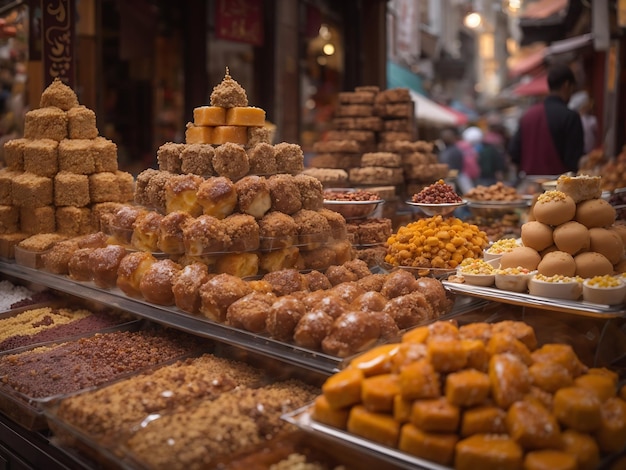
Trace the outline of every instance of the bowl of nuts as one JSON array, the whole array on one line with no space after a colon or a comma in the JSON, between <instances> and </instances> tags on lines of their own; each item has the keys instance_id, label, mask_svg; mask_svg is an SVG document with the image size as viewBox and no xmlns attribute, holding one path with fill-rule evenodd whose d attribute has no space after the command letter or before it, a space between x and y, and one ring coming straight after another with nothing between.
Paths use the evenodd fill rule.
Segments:
<instances>
[{"instance_id":1,"label":"bowl of nuts","mask_svg":"<svg viewBox=\"0 0 626 470\"><path fill-rule=\"evenodd\" d=\"M527 209L529 206L529 201L519 194L515 188L506 185L501 182L488 186L479 185L473 188L465 194L470 212L475 216L497 218L516 211L520 209Z\"/></svg>"},{"instance_id":2,"label":"bowl of nuts","mask_svg":"<svg viewBox=\"0 0 626 470\"><path fill-rule=\"evenodd\" d=\"M359 189L349 188L331 188L323 190L324 202L323 200L324 207L339 213L344 216L345 220L364 218L369 217L384 201L379 195L373 192Z\"/></svg>"},{"instance_id":3,"label":"bowl of nuts","mask_svg":"<svg viewBox=\"0 0 626 470\"><path fill-rule=\"evenodd\" d=\"M443 216L451 214L454 210L467 204L467 202L458 195L453 188L442 180L438 181L424 188L418 193L414 194L410 200L405 202L408 205L417 207L428 216L442 215Z\"/></svg>"}]
</instances>

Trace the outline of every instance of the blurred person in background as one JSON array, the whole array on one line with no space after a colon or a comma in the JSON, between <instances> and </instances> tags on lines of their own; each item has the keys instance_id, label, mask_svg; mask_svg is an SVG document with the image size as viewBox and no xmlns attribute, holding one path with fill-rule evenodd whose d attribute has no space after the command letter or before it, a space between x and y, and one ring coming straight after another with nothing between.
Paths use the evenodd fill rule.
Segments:
<instances>
[{"instance_id":1,"label":"blurred person in background","mask_svg":"<svg viewBox=\"0 0 626 470\"><path fill-rule=\"evenodd\" d=\"M456 180L457 192L463 194L470 190L473 186L473 180L464 173L464 156L463 152L459 146L460 136L458 129L454 127L447 127L442 130L440 134L440 139L444 147L440 150L438 158L439 162L447 164L450 170L456 170Z\"/></svg>"},{"instance_id":2,"label":"blurred person in background","mask_svg":"<svg viewBox=\"0 0 626 470\"><path fill-rule=\"evenodd\" d=\"M578 113L570 109L567 105L575 90L576 82L573 72L566 64L556 64L550 68L547 78L548 82L549 94L544 100L530 107L522 116L519 122L518 129L510 142L509 151L513 162L518 166L518 170L526 175L557 175L567 172L576 172L578 168L578 163L584 152L584 142L582 122Z\"/></svg>"},{"instance_id":3,"label":"blurred person in background","mask_svg":"<svg viewBox=\"0 0 626 470\"><path fill-rule=\"evenodd\" d=\"M591 113L592 107L592 103L588 94L586 91L580 91L575 93L574 93L569 101L568 107L573 110L579 113L583 127L584 139L584 155L589 154L596 146L598 131L598 122L596 117Z\"/></svg>"}]
</instances>

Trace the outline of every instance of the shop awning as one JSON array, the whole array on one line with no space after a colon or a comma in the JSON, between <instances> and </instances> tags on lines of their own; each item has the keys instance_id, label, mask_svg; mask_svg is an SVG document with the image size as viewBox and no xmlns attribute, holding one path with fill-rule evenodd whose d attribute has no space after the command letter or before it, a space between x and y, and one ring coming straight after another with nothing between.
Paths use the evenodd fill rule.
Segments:
<instances>
[{"instance_id":1,"label":"shop awning","mask_svg":"<svg viewBox=\"0 0 626 470\"><path fill-rule=\"evenodd\" d=\"M514 55L510 57L507 61L510 76L519 76L529 72L543 64L548 49L546 45L542 43L538 43L532 45L523 47Z\"/></svg>"},{"instance_id":2,"label":"shop awning","mask_svg":"<svg viewBox=\"0 0 626 470\"><path fill-rule=\"evenodd\" d=\"M411 98L415 104L415 116L417 121L426 124L443 127L445 126L460 125L459 120L456 114L426 97L410 89Z\"/></svg>"},{"instance_id":3,"label":"shop awning","mask_svg":"<svg viewBox=\"0 0 626 470\"><path fill-rule=\"evenodd\" d=\"M540 96L548 94L549 90L547 80L547 74L548 73L544 72L532 78L528 81L522 82L515 86L512 90L512 94L518 96L522 97L531 96Z\"/></svg>"},{"instance_id":4,"label":"shop awning","mask_svg":"<svg viewBox=\"0 0 626 470\"><path fill-rule=\"evenodd\" d=\"M408 88L418 93L424 93L421 77L403 66L391 61L387 61L387 88Z\"/></svg>"},{"instance_id":5,"label":"shop awning","mask_svg":"<svg viewBox=\"0 0 626 470\"><path fill-rule=\"evenodd\" d=\"M585 34L576 36L562 40L552 42L548 47L546 55L555 55L573 51L573 50L580 49L589 45L593 44L593 37L594 37L592 33L587 33Z\"/></svg>"},{"instance_id":6,"label":"shop awning","mask_svg":"<svg viewBox=\"0 0 626 470\"><path fill-rule=\"evenodd\" d=\"M544 19L556 14L566 15L566 9L569 4L569 0L538 0L533 2L526 2L524 8L520 13L520 19Z\"/></svg>"}]
</instances>

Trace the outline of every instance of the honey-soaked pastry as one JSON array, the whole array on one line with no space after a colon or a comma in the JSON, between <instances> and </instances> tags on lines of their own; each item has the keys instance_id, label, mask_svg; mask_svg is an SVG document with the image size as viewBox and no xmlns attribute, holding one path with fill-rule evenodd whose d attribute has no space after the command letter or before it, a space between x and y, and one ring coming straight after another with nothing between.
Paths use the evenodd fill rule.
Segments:
<instances>
[{"instance_id":1,"label":"honey-soaked pastry","mask_svg":"<svg viewBox=\"0 0 626 470\"><path fill-rule=\"evenodd\" d=\"M559 390L554 394L553 413L561 424L568 427L581 432L593 432L599 429L602 423L601 408L601 402L595 393L591 390L579 387L567 387Z\"/></svg>"},{"instance_id":2,"label":"honey-soaked pastry","mask_svg":"<svg viewBox=\"0 0 626 470\"><path fill-rule=\"evenodd\" d=\"M389 314L395 321L399 329L401 330L415 326L427 321L433 317L432 309L422 292L416 291L409 294L393 298L389 301L382 312Z\"/></svg>"},{"instance_id":3,"label":"honey-soaked pastry","mask_svg":"<svg viewBox=\"0 0 626 470\"><path fill-rule=\"evenodd\" d=\"M213 160L213 167L217 175L229 178L234 181L248 174L249 170L249 161L248 156L243 146L230 142L228 142L215 148Z\"/></svg>"},{"instance_id":4,"label":"honey-soaked pastry","mask_svg":"<svg viewBox=\"0 0 626 470\"><path fill-rule=\"evenodd\" d=\"M378 322L380 329L380 336L381 340L386 341L398 341L400 337L400 331L394 319L389 315L381 311L382 312L372 312L376 314L374 316Z\"/></svg>"},{"instance_id":5,"label":"honey-soaked pastry","mask_svg":"<svg viewBox=\"0 0 626 470\"><path fill-rule=\"evenodd\" d=\"M334 265L327 268L325 274L326 276L333 286L345 282L355 281L359 279L358 278L357 274L351 271L346 267L342 265Z\"/></svg>"},{"instance_id":6,"label":"honey-soaked pastry","mask_svg":"<svg viewBox=\"0 0 626 470\"><path fill-rule=\"evenodd\" d=\"M401 395L407 399L438 398L441 394L440 375L433 367L431 363L426 359L421 359L404 366L400 371L400 375Z\"/></svg>"},{"instance_id":7,"label":"honey-soaked pastry","mask_svg":"<svg viewBox=\"0 0 626 470\"><path fill-rule=\"evenodd\" d=\"M107 246L108 235L101 231L88 234L82 236L77 239L78 246L81 248L101 248Z\"/></svg>"},{"instance_id":8,"label":"honey-soaked pastry","mask_svg":"<svg viewBox=\"0 0 626 470\"><path fill-rule=\"evenodd\" d=\"M257 219L261 219L270 208L272 204L269 187L265 178L254 175L250 175L244 177L235 183L235 187L237 194L239 211L243 213L251 215Z\"/></svg>"},{"instance_id":9,"label":"honey-soaked pastry","mask_svg":"<svg viewBox=\"0 0 626 470\"><path fill-rule=\"evenodd\" d=\"M293 296L289 295L285 295L275 300L267 312L266 327L267 331L271 337L281 341L288 341L292 340L295 327L306 312L305 306L300 300Z\"/></svg>"},{"instance_id":10,"label":"honey-soaked pastry","mask_svg":"<svg viewBox=\"0 0 626 470\"><path fill-rule=\"evenodd\" d=\"M322 350L327 353L339 357L346 357L362 351L372 346L380 337L380 325L375 319L375 313L362 311L348 311L336 318L326 336L322 341Z\"/></svg>"},{"instance_id":11,"label":"honey-soaked pastry","mask_svg":"<svg viewBox=\"0 0 626 470\"><path fill-rule=\"evenodd\" d=\"M369 291L360 295L351 303L351 307L355 309L355 310L373 312L382 312L387 302L387 300L383 295L378 292L373 291Z\"/></svg>"},{"instance_id":12,"label":"honey-soaked pastry","mask_svg":"<svg viewBox=\"0 0 626 470\"><path fill-rule=\"evenodd\" d=\"M195 314L199 313L200 303L200 296L199 292L200 286L209 280L208 266L203 263L196 262L187 265L177 272L172 284L172 292L174 296L175 305L182 310L189 313Z\"/></svg>"},{"instance_id":13,"label":"honey-soaked pastry","mask_svg":"<svg viewBox=\"0 0 626 470\"><path fill-rule=\"evenodd\" d=\"M461 344L467 355L467 367L480 371L487 372L490 356L483 342L477 339L461 339Z\"/></svg>"},{"instance_id":14,"label":"honey-soaked pastry","mask_svg":"<svg viewBox=\"0 0 626 470\"><path fill-rule=\"evenodd\" d=\"M387 414L371 412L361 405L351 407L347 425L347 430L356 435L390 447L396 447L399 438L400 424L391 416Z\"/></svg>"},{"instance_id":15,"label":"honey-soaked pastry","mask_svg":"<svg viewBox=\"0 0 626 470\"><path fill-rule=\"evenodd\" d=\"M453 460L455 446L458 441L458 436L453 433L432 433L423 431L411 423L407 423L401 427L398 449L420 458L443 465L450 465Z\"/></svg>"},{"instance_id":16,"label":"honey-soaked pastry","mask_svg":"<svg viewBox=\"0 0 626 470\"><path fill-rule=\"evenodd\" d=\"M304 269L304 261L297 246L290 246L281 249L268 252L262 252L259 261L259 270L266 273L278 271L286 269Z\"/></svg>"},{"instance_id":17,"label":"honey-soaked pastry","mask_svg":"<svg viewBox=\"0 0 626 470\"><path fill-rule=\"evenodd\" d=\"M165 171L159 171L150 177L145 188L145 206L165 214L166 208L165 185L169 179L175 175L172 173Z\"/></svg>"},{"instance_id":18,"label":"honey-soaked pastry","mask_svg":"<svg viewBox=\"0 0 626 470\"><path fill-rule=\"evenodd\" d=\"M566 429L561 433L562 447L563 451L571 455L575 456L579 470L594 470L599 467L600 459L600 452L595 439L588 434L582 433L570 429Z\"/></svg>"},{"instance_id":19,"label":"honey-soaked pastry","mask_svg":"<svg viewBox=\"0 0 626 470\"><path fill-rule=\"evenodd\" d=\"M324 216L328 222L331 231L330 234L331 238L338 240L343 240L348 238L348 226L346 221L343 215L338 212L326 208L322 208L317 210L318 214ZM352 238L351 241L355 241L353 234L351 234Z\"/></svg>"},{"instance_id":20,"label":"honey-soaked pastry","mask_svg":"<svg viewBox=\"0 0 626 470\"><path fill-rule=\"evenodd\" d=\"M266 323L269 309L276 299L276 295L269 293L252 292L232 303L228 308L226 314L226 324L233 327L243 329L255 333L261 333L266 331Z\"/></svg>"},{"instance_id":21,"label":"honey-soaked pastry","mask_svg":"<svg viewBox=\"0 0 626 470\"><path fill-rule=\"evenodd\" d=\"M306 235L306 239L310 240L308 246L301 246L300 256L302 257L303 269L307 269L324 270L337 262L336 253L331 246L319 246L323 242L313 241L314 240L322 240L324 237L322 233L312 235ZM315 248L311 249L311 246L318 246Z\"/></svg>"},{"instance_id":22,"label":"honey-soaked pastry","mask_svg":"<svg viewBox=\"0 0 626 470\"><path fill-rule=\"evenodd\" d=\"M259 271L259 257L257 253L253 252L245 252L241 253L235 252L222 254L217 257L214 267L214 272L219 273L226 273L234 276L243 278L257 275Z\"/></svg>"},{"instance_id":23,"label":"honey-soaked pastry","mask_svg":"<svg viewBox=\"0 0 626 470\"><path fill-rule=\"evenodd\" d=\"M575 470L579 469L576 459L573 455L562 451L551 449L547 449L543 450L538 450L527 453L524 459L523 466L524 470Z\"/></svg>"},{"instance_id":24,"label":"honey-soaked pastry","mask_svg":"<svg viewBox=\"0 0 626 470\"><path fill-rule=\"evenodd\" d=\"M492 356L489 363L489 375L491 383L493 400L502 408L506 409L516 401L521 400L530 388L530 375L527 367L520 358L509 353L505 353Z\"/></svg>"},{"instance_id":25,"label":"honey-soaked pastry","mask_svg":"<svg viewBox=\"0 0 626 470\"><path fill-rule=\"evenodd\" d=\"M307 289L306 279L303 274L294 269L283 269L285 270L276 271L265 274L262 279L270 284L274 292L278 296L287 295L297 291L302 291Z\"/></svg>"},{"instance_id":26,"label":"honey-soaked pastry","mask_svg":"<svg viewBox=\"0 0 626 470\"><path fill-rule=\"evenodd\" d=\"M272 210L282 212L291 215L302 209L302 202L300 196L300 192L294 176L286 174L278 174L269 177L267 180L271 198L271 206Z\"/></svg>"},{"instance_id":27,"label":"honey-soaked pastry","mask_svg":"<svg viewBox=\"0 0 626 470\"><path fill-rule=\"evenodd\" d=\"M110 218L105 228L114 238L117 243L122 244L130 244L133 231L133 225L139 216L147 213L147 211L143 208L135 206L123 206Z\"/></svg>"},{"instance_id":28,"label":"honey-soaked pastry","mask_svg":"<svg viewBox=\"0 0 626 470\"><path fill-rule=\"evenodd\" d=\"M404 270L397 270L392 272L388 275L381 292L384 296L390 299L411 293L418 290L418 286L417 281L413 275L409 272Z\"/></svg>"},{"instance_id":29,"label":"honey-soaked pastry","mask_svg":"<svg viewBox=\"0 0 626 470\"><path fill-rule=\"evenodd\" d=\"M530 365L532 363L531 354L525 344L515 338L511 334L504 332L494 332L486 346L488 354L493 355L503 353L510 353L520 358L526 365Z\"/></svg>"},{"instance_id":30,"label":"honey-soaked pastry","mask_svg":"<svg viewBox=\"0 0 626 470\"><path fill-rule=\"evenodd\" d=\"M210 98L210 103L212 106L225 108L240 107L248 106L248 99L244 88L230 76L229 70L227 66L223 80L213 88Z\"/></svg>"},{"instance_id":31,"label":"honey-soaked pastry","mask_svg":"<svg viewBox=\"0 0 626 470\"><path fill-rule=\"evenodd\" d=\"M303 209L315 210L319 210L323 208L323 187L321 182L316 178L312 176L303 174L299 174L294 177L294 180L299 190L301 200Z\"/></svg>"},{"instance_id":32,"label":"honey-soaked pastry","mask_svg":"<svg viewBox=\"0 0 626 470\"><path fill-rule=\"evenodd\" d=\"M322 311L316 310L312 310L303 315L295 327L293 338L296 345L315 350L319 350L323 340L329 333L334 321L332 317Z\"/></svg>"},{"instance_id":33,"label":"honey-soaked pastry","mask_svg":"<svg viewBox=\"0 0 626 470\"><path fill-rule=\"evenodd\" d=\"M601 424L595 435L600 449L604 452L615 453L621 451L626 444L626 402L619 398L615 397L611 397L604 402L601 406Z\"/></svg>"},{"instance_id":34,"label":"honey-soaked pastry","mask_svg":"<svg viewBox=\"0 0 626 470\"><path fill-rule=\"evenodd\" d=\"M278 170L276 162L276 158L274 146L266 142L258 142L250 147L247 151L249 160L251 174L269 176L277 173Z\"/></svg>"},{"instance_id":35,"label":"honey-soaked pastry","mask_svg":"<svg viewBox=\"0 0 626 470\"><path fill-rule=\"evenodd\" d=\"M476 434L504 434L507 432L506 423L507 412L497 406L487 405L470 408L462 412L460 436L467 437Z\"/></svg>"},{"instance_id":36,"label":"honey-soaked pastry","mask_svg":"<svg viewBox=\"0 0 626 470\"><path fill-rule=\"evenodd\" d=\"M571 346L567 344L555 343L548 343L550 344L545 344L531 353L533 362L554 362L562 365L567 368L574 378L575 378L585 372L587 368L580 360Z\"/></svg>"},{"instance_id":37,"label":"honey-soaked pastry","mask_svg":"<svg viewBox=\"0 0 626 470\"><path fill-rule=\"evenodd\" d=\"M449 313L454 303L454 299L449 299L441 281L431 277L420 277L417 281L417 288L427 299L432 305L434 310L442 313L440 314Z\"/></svg>"},{"instance_id":38,"label":"honey-soaked pastry","mask_svg":"<svg viewBox=\"0 0 626 470\"><path fill-rule=\"evenodd\" d=\"M326 218L315 211L303 209L293 214L293 218L296 223L298 230L298 242L309 250L316 248L327 241L331 232L330 226ZM333 252L333 260L335 256Z\"/></svg>"},{"instance_id":39,"label":"honey-soaked pastry","mask_svg":"<svg viewBox=\"0 0 626 470\"><path fill-rule=\"evenodd\" d=\"M104 288L114 287L116 285L118 268L122 260L126 254L126 249L118 245L110 245L106 247L94 249L89 255L89 268L92 273L93 282L99 287Z\"/></svg>"},{"instance_id":40,"label":"honey-soaked pastry","mask_svg":"<svg viewBox=\"0 0 626 470\"><path fill-rule=\"evenodd\" d=\"M258 249L260 244L259 227L254 217L247 214L231 214L223 220L223 224L227 236L230 240L228 250L234 252L240 252L253 251Z\"/></svg>"},{"instance_id":41,"label":"honey-soaked pastry","mask_svg":"<svg viewBox=\"0 0 626 470\"><path fill-rule=\"evenodd\" d=\"M350 281L348 282L343 282L332 287L328 292L335 295L349 303L353 302L356 298L364 293L363 289L355 282Z\"/></svg>"},{"instance_id":42,"label":"honey-soaked pastry","mask_svg":"<svg viewBox=\"0 0 626 470\"><path fill-rule=\"evenodd\" d=\"M156 304L168 306L174 304L174 297L172 288L177 273L181 270L181 266L170 259L163 259L157 261L150 266L142 277L139 285L141 293L145 300Z\"/></svg>"},{"instance_id":43,"label":"honey-soaked pastry","mask_svg":"<svg viewBox=\"0 0 626 470\"><path fill-rule=\"evenodd\" d=\"M469 369L449 374L446 378L445 389L445 394L447 401L453 405L463 407L469 407L485 403L490 393L490 383L489 376L485 373L472 369Z\"/></svg>"},{"instance_id":44,"label":"honey-soaked pastry","mask_svg":"<svg viewBox=\"0 0 626 470\"><path fill-rule=\"evenodd\" d=\"M192 216L189 213L181 211L175 211L169 213L162 218L160 222L157 243L157 248L161 251L168 254L181 254L185 252L185 247L183 237L183 228L185 224L192 220Z\"/></svg>"},{"instance_id":45,"label":"honey-soaked pastry","mask_svg":"<svg viewBox=\"0 0 626 470\"><path fill-rule=\"evenodd\" d=\"M135 248L141 251L155 252L158 251L158 243L160 231L160 227L163 216L157 212L153 211L149 211L139 215L133 224L133 229L131 239L131 245Z\"/></svg>"},{"instance_id":46,"label":"honey-soaked pastry","mask_svg":"<svg viewBox=\"0 0 626 470\"><path fill-rule=\"evenodd\" d=\"M573 384L573 378L569 370L561 364L553 362L535 362L529 367L529 371L532 384L547 392L552 393L556 392L558 389L570 386Z\"/></svg>"},{"instance_id":47,"label":"honey-soaked pastry","mask_svg":"<svg viewBox=\"0 0 626 470\"><path fill-rule=\"evenodd\" d=\"M413 403L410 420L415 426L425 431L434 432L456 432L460 421L460 407L450 404L444 397L431 399L423 399L417 400Z\"/></svg>"},{"instance_id":48,"label":"honey-soaked pastry","mask_svg":"<svg viewBox=\"0 0 626 470\"><path fill-rule=\"evenodd\" d=\"M375 274L371 274L365 277L358 280L357 283L364 291L372 291L381 292L382 288L387 277L387 274L377 273Z\"/></svg>"},{"instance_id":49,"label":"honey-soaked pastry","mask_svg":"<svg viewBox=\"0 0 626 470\"><path fill-rule=\"evenodd\" d=\"M71 256L68 262L68 274L73 280L85 282L91 280L93 275L90 269L89 262L89 257L94 248L82 248L75 251Z\"/></svg>"},{"instance_id":50,"label":"honey-soaked pastry","mask_svg":"<svg viewBox=\"0 0 626 470\"><path fill-rule=\"evenodd\" d=\"M362 385L365 378L362 371L358 369L350 369L348 368L340 371L327 378L322 386L322 393L326 398L330 407L334 409L342 409L360 403L362 392Z\"/></svg>"},{"instance_id":51,"label":"honey-soaked pastry","mask_svg":"<svg viewBox=\"0 0 626 470\"><path fill-rule=\"evenodd\" d=\"M126 254L120 262L118 267L116 285L121 290L128 296L133 297L141 297L140 283L142 278L152 264L158 260L149 252L137 251Z\"/></svg>"},{"instance_id":52,"label":"honey-soaked pastry","mask_svg":"<svg viewBox=\"0 0 626 470\"><path fill-rule=\"evenodd\" d=\"M350 310L350 304L345 300L338 296L328 292L329 291L319 291L308 295L303 298L303 302L308 310L317 310L325 313L334 319L339 317L346 312Z\"/></svg>"},{"instance_id":53,"label":"honey-soaked pastry","mask_svg":"<svg viewBox=\"0 0 626 470\"><path fill-rule=\"evenodd\" d=\"M200 313L210 319L222 323L226 320L227 309L232 303L248 294L252 291L248 284L240 278L224 273L213 277L200 287L200 296L201 300Z\"/></svg>"},{"instance_id":54,"label":"honey-soaked pastry","mask_svg":"<svg viewBox=\"0 0 626 470\"><path fill-rule=\"evenodd\" d=\"M230 179L223 177L213 177L207 179L200 184L196 195L197 201L203 208L203 213L217 218L222 219L231 214L234 210L238 202L236 189L233 183Z\"/></svg>"},{"instance_id":55,"label":"honey-soaked pastry","mask_svg":"<svg viewBox=\"0 0 626 470\"><path fill-rule=\"evenodd\" d=\"M168 179L164 187L165 191L165 201L166 213L177 211L187 212L194 217L201 215L203 211L202 207L197 200L197 192L200 185L204 180L201 176L190 174L175 175Z\"/></svg>"},{"instance_id":56,"label":"honey-soaked pastry","mask_svg":"<svg viewBox=\"0 0 626 470\"><path fill-rule=\"evenodd\" d=\"M492 469L507 470L520 470L522 467L523 452L520 446L506 435L492 434L477 434L461 440L457 443L455 451L454 468L460 470Z\"/></svg>"},{"instance_id":57,"label":"honey-soaked pastry","mask_svg":"<svg viewBox=\"0 0 626 470\"><path fill-rule=\"evenodd\" d=\"M443 337L432 337L427 343L428 356L435 369L440 372L453 372L462 369L467 364L467 353L459 340Z\"/></svg>"},{"instance_id":58,"label":"honey-soaked pastry","mask_svg":"<svg viewBox=\"0 0 626 470\"><path fill-rule=\"evenodd\" d=\"M593 374L585 374L578 377L574 380L574 385L578 387L587 388L595 392L602 403L609 399L616 396L616 387L613 378L607 375Z\"/></svg>"},{"instance_id":59,"label":"honey-soaked pastry","mask_svg":"<svg viewBox=\"0 0 626 470\"><path fill-rule=\"evenodd\" d=\"M297 241L298 233L298 228L296 223L292 217L281 212L268 212L259 220L260 240L260 250L269 251L277 250L292 246Z\"/></svg>"},{"instance_id":60,"label":"honey-soaked pastry","mask_svg":"<svg viewBox=\"0 0 626 470\"><path fill-rule=\"evenodd\" d=\"M316 270L312 270L309 272L304 274L308 287L311 292L319 290L323 290L330 289L332 286L330 282L326 276L321 272Z\"/></svg>"},{"instance_id":61,"label":"honey-soaked pastry","mask_svg":"<svg viewBox=\"0 0 626 470\"><path fill-rule=\"evenodd\" d=\"M193 256L200 256L212 253L225 251L231 245L231 240L227 233L224 221L208 215L202 215L183 225L183 240L185 247L186 254Z\"/></svg>"},{"instance_id":62,"label":"honey-soaked pastry","mask_svg":"<svg viewBox=\"0 0 626 470\"><path fill-rule=\"evenodd\" d=\"M508 433L512 439L513 439L526 450L553 448L559 448L561 444L561 436L559 424L554 416L546 409L542 406L532 401L521 400L512 404L508 410L506 421Z\"/></svg>"},{"instance_id":63,"label":"honey-soaked pastry","mask_svg":"<svg viewBox=\"0 0 626 470\"><path fill-rule=\"evenodd\" d=\"M350 408L347 407L343 408L335 408L331 407L325 395L319 395L314 401L313 405L312 416L316 421L341 429L346 429Z\"/></svg>"},{"instance_id":64,"label":"honey-soaked pastry","mask_svg":"<svg viewBox=\"0 0 626 470\"><path fill-rule=\"evenodd\" d=\"M399 376L395 374L381 374L374 376L365 378L362 384L361 399L363 406L370 411L379 412L391 412L393 409L394 397L400 394Z\"/></svg>"}]
</instances>

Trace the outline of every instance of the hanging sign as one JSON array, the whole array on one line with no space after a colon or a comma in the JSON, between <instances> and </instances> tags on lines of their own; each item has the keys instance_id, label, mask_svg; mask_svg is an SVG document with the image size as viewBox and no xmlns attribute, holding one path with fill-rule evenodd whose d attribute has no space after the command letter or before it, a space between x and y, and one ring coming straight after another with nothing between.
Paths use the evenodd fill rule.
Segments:
<instances>
[{"instance_id":1,"label":"hanging sign","mask_svg":"<svg viewBox=\"0 0 626 470\"><path fill-rule=\"evenodd\" d=\"M215 24L215 34L217 38L246 43L256 46L262 46L264 41L263 12L263 4L262 0L217 0L216 5Z\"/></svg>"},{"instance_id":2,"label":"hanging sign","mask_svg":"<svg viewBox=\"0 0 626 470\"><path fill-rule=\"evenodd\" d=\"M70 87L74 89L74 59L75 37L74 27L75 17L74 0L54 0L42 2L41 14L42 34L42 48L44 72L44 86L48 86L55 78L59 78Z\"/></svg>"}]
</instances>

